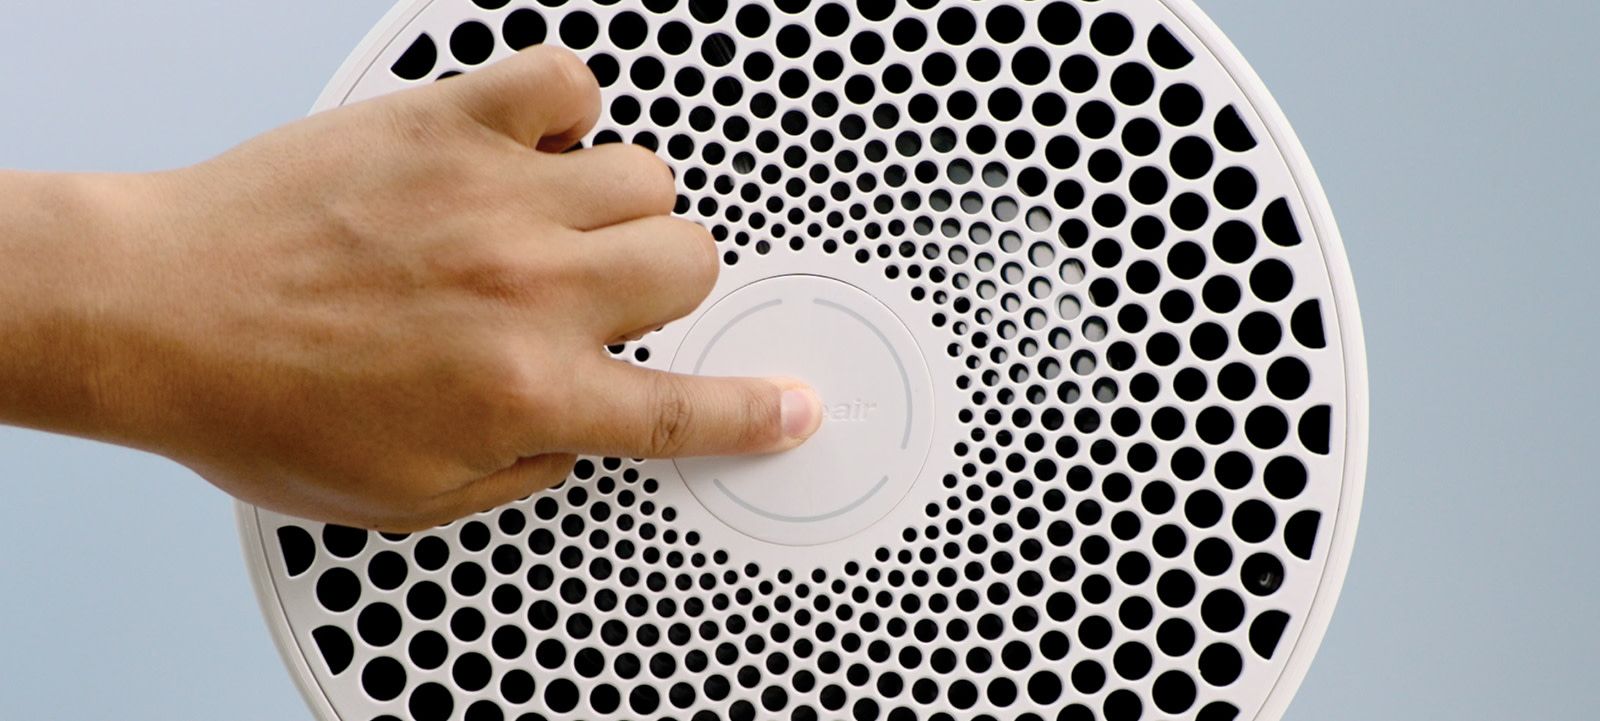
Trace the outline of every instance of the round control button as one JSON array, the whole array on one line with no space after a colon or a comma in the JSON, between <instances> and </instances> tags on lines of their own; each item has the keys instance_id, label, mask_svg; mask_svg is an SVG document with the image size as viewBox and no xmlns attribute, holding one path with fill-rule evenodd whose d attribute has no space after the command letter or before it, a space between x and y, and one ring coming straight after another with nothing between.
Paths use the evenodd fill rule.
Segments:
<instances>
[{"instance_id":1,"label":"round control button","mask_svg":"<svg viewBox=\"0 0 1600 721\"><path fill-rule=\"evenodd\" d=\"M672 362L673 372L715 376L790 376L809 382L824 402L824 420L817 434L796 450L763 456L687 458L675 463L692 494L712 515L749 536L776 543L799 546L821 544L849 537L880 519L901 500L922 471L932 436L932 386L920 349L904 324L883 304L849 283L813 275L788 275L763 279L730 292L705 312L686 335Z\"/></svg>"}]
</instances>

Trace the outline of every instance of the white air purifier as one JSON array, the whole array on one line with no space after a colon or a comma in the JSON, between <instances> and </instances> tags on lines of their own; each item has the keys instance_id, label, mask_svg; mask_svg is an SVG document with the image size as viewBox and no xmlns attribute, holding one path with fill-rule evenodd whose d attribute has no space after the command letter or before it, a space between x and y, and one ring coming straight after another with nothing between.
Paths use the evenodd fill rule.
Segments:
<instances>
[{"instance_id":1,"label":"white air purifier","mask_svg":"<svg viewBox=\"0 0 1600 721\"><path fill-rule=\"evenodd\" d=\"M536 43L562 44L583 56L602 84L604 115L586 143L631 142L654 148L676 171L679 213L712 229L725 264L715 291L693 315L610 352L644 366L711 375L792 375L812 381L828 405L822 430L802 449L777 456L656 461L587 457L558 488L424 533L376 534L239 507L243 544L268 623L292 674L319 719L453 721L852 719L858 721L1280 719L1325 632L1350 558L1362 493L1367 423L1365 360L1352 279L1328 203L1287 121L1237 52L1189 0L404 0L387 16L327 87L319 111L474 70Z\"/></svg>"}]
</instances>

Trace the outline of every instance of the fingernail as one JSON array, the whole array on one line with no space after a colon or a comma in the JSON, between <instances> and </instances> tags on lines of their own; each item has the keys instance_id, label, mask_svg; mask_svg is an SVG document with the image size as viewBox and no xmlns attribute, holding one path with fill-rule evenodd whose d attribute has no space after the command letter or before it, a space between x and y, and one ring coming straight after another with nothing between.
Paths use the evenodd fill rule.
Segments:
<instances>
[{"instance_id":1,"label":"fingernail","mask_svg":"<svg viewBox=\"0 0 1600 721\"><path fill-rule=\"evenodd\" d=\"M820 401L816 394L808 388L792 388L784 391L781 398L781 418L785 437L792 439L803 439L812 435L820 424L821 417L820 408Z\"/></svg>"}]
</instances>

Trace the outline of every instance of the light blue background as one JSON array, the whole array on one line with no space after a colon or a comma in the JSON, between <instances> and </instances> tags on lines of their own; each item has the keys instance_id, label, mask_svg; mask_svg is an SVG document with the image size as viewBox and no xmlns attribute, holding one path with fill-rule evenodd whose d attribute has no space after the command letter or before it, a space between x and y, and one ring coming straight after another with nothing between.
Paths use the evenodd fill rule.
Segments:
<instances>
[{"instance_id":1,"label":"light blue background","mask_svg":"<svg viewBox=\"0 0 1600 721\"><path fill-rule=\"evenodd\" d=\"M1370 472L1356 558L1327 640L1287 718L1297 721L1361 719L1595 719L1600 712L1600 608L1594 520L1600 501L1595 453L1600 255L1595 219L1600 202L1598 3L1584 1L1384 0L1297 2L1202 0L1201 4L1241 48L1284 107L1318 169L1342 227L1358 284L1369 348L1373 415ZM300 719L308 716L263 627L240 560L229 500L184 469L154 457L78 440L0 428L0 719ZM146 170L195 162L304 113L327 77L388 6L389 0L8 0L0 11L0 168Z\"/></svg>"}]
</instances>

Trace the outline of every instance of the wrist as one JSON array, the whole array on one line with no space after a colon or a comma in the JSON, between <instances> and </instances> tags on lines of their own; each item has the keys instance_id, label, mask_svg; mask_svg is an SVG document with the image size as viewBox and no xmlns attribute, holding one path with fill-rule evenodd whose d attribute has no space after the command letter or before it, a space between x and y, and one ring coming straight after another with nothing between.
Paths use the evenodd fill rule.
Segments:
<instances>
[{"instance_id":1,"label":"wrist","mask_svg":"<svg viewBox=\"0 0 1600 721\"><path fill-rule=\"evenodd\" d=\"M0 420L10 424L124 443L133 435L126 389L117 385L124 380L117 339L125 336L134 310L126 302L138 271L136 248L145 241L151 212L143 191L147 176L102 174L0 173L0 289Z\"/></svg>"}]
</instances>

